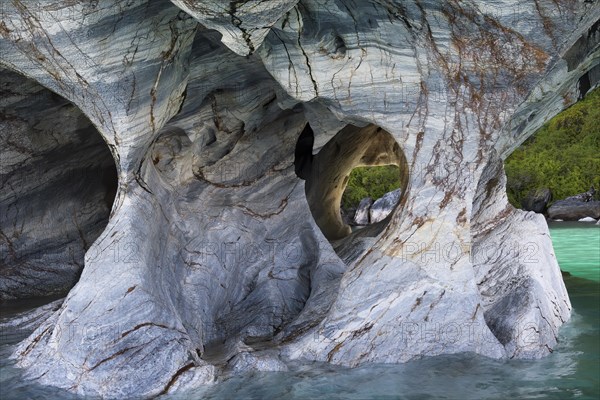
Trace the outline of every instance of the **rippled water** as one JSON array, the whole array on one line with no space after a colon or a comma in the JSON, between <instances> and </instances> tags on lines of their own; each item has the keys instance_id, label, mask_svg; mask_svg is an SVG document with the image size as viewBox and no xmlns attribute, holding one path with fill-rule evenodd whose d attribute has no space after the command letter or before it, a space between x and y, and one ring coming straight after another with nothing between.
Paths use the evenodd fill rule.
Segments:
<instances>
[{"instance_id":1,"label":"rippled water","mask_svg":"<svg viewBox=\"0 0 600 400\"><path fill-rule=\"evenodd\" d=\"M353 369L347 369L326 365L295 365L286 373L263 373L235 377L215 386L169 397L173 399L263 399L280 398L310 399L317 398L340 399L501 399L513 398L534 399L598 399L600 394L600 289L600 228L592 224L572 223L550 223L551 234L561 268L572 273L565 280L574 309L572 319L560 331L560 343L551 356L538 360L494 360L470 354L434 357L399 365L371 365ZM66 393L25 383L19 380L18 371L11 367L6 359L11 347L5 343L0 345L0 387L2 399L34 399L67 398Z\"/></svg>"}]
</instances>

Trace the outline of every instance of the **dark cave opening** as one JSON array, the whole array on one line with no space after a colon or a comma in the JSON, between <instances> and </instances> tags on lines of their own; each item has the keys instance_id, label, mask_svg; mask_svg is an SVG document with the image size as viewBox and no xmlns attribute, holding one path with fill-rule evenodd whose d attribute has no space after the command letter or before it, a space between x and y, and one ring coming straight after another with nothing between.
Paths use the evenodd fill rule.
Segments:
<instances>
[{"instance_id":1,"label":"dark cave opening","mask_svg":"<svg viewBox=\"0 0 600 400\"><path fill-rule=\"evenodd\" d=\"M85 253L106 227L118 186L117 170L111 152L99 133L87 117L74 105L67 100L23 76L8 70L0 69L2 80L0 92L0 146L2 150L0 180L0 300L18 299L66 294L77 281L83 268Z\"/></svg>"}]
</instances>

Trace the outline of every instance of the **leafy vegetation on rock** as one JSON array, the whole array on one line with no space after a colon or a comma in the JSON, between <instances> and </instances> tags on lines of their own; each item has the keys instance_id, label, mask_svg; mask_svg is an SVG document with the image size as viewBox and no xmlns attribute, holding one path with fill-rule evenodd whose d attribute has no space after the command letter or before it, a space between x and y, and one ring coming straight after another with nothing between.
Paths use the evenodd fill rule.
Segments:
<instances>
[{"instance_id":1,"label":"leafy vegetation on rock","mask_svg":"<svg viewBox=\"0 0 600 400\"><path fill-rule=\"evenodd\" d=\"M507 193L509 201L516 207L521 207L521 202L528 194L533 193L542 188L550 188L554 200L560 199L587 191L592 184L598 190L600 186L600 89L595 89L582 100L556 116L547 123L505 160L505 167L507 178Z\"/></svg>"},{"instance_id":2,"label":"leafy vegetation on rock","mask_svg":"<svg viewBox=\"0 0 600 400\"><path fill-rule=\"evenodd\" d=\"M357 207L361 199L366 197L370 197L374 200L379 198L388 192L392 191L400 187L400 170L398 166L394 165L385 165L387 166L363 167L358 167L353 169L350 175L347 187L342 197L342 206L347 209Z\"/></svg>"}]
</instances>

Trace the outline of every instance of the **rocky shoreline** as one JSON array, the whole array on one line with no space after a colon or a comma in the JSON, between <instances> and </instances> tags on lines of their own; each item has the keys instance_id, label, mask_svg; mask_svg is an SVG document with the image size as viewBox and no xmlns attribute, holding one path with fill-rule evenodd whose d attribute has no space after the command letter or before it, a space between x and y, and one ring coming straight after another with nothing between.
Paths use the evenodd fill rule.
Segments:
<instances>
[{"instance_id":1,"label":"rocky shoreline","mask_svg":"<svg viewBox=\"0 0 600 400\"><path fill-rule=\"evenodd\" d=\"M593 187L586 192L565 198L551 203L552 195L550 189L546 188L539 189L521 201L522 208L526 211L531 211L545 215L549 220L563 221L598 222L600 219L600 200L598 200L598 193Z\"/></svg>"}]
</instances>

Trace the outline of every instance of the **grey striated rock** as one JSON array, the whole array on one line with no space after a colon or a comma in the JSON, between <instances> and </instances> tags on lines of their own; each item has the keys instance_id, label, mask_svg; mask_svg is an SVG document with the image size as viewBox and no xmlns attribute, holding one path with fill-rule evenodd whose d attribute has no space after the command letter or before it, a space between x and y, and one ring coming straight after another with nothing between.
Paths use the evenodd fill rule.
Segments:
<instances>
[{"instance_id":1,"label":"grey striated rock","mask_svg":"<svg viewBox=\"0 0 600 400\"><path fill-rule=\"evenodd\" d=\"M197 0L170 0L176 5L197 19L205 27L219 31L222 35L221 41L228 47L239 55L246 55L254 53L260 46L273 25L287 13L299 0L274 0L264 1L258 0L225 2L216 0L203 1Z\"/></svg>"},{"instance_id":2,"label":"grey striated rock","mask_svg":"<svg viewBox=\"0 0 600 400\"><path fill-rule=\"evenodd\" d=\"M400 3L289 1L235 3L218 10L216 1L102 1L94 2L3 2L0 29L0 64L27 77L26 85L43 85L84 115L103 138L118 172L118 188L108 223L96 239L89 235L81 276L60 307L21 343L13 355L27 378L89 396L112 398L153 396L215 381L223 373L221 361L210 357L216 347L227 346L241 371L252 369L266 346L280 359L316 360L351 366L372 362L396 363L431 355L470 352L498 358L543 356L554 349L558 329L570 316L570 305L543 217L511 208L506 199L502 159L535 130L597 83L591 70L598 66L597 27L600 11L595 3L577 2L556 12L556 1L404 2ZM402 201L387 220L352 233L339 214L339 200L353 166L391 164L403 165ZM37 132L25 123L1 130L2 160L22 157L25 166L37 156L52 174L61 172L61 161L16 142ZM26 195L34 188L9 185L2 190L2 203L44 211L51 229L66 230L65 211L47 212L47 205ZM14 119L41 121L46 102L27 97L27 107L16 109ZM20 213L8 222L2 213L2 231L42 225L35 213ZM62 248L61 237L41 234L24 237L24 246ZM303 160L295 165L297 143L308 122L314 132L311 155L302 148ZM84 171L99 160L83 150L82 141L70 140ZM44 193L70 193L49 176L42 179ZM106 192L93 180L89 188L95 210ZM3 266L34 281L27 263ZM80 131L68 125L59 143ZM35 252L23 253L24 261L35 260Z\"/></svg>"},{"instance_id":3,"label":"grey striated rock","mask_svg":"<svg viewBox=\"0 0 600 400\"><path fill-rule=\"evenodd\" d=\"M368 197L361 200L359 204L355 213L354 219L354 223L358 225L366 225L370 223L370 218L369 220L370 212L370 208L374 201Z\"/></svg>"},{"instance_id":4,"label":"grey striated rock","mask_svg":"<svg viewBox=\"0 0 600 400\"><path fill-rule=\"evenodd\" d=\"M526 211L531 211L542 214L546 213L548 203L552 200L552 194L549 188L543 188L534 191L528 194L521 202L522 209Z\"/></svg>"},{"instance_id":5,"label":"grey striated rock","mask_svg":"<svg viewBox=\"0 0 600 400\"><path fill-rule=\"evenodd\" d=\"M387 193L383 196L375 201L369 210L370 222L375 223L382 221L390 215L400 200L402 192L400 188L395 190Z\"/></svg>"},{"instance_id":6,"label":"grey striated rock","mask_svg":"<svg viewBox=\"0 0 600 400\"><path fill-rule=\"evenodd\" d=\"M548 216L552 219L560 219L568 221L577 221L582 218L589 217L596 219L600 218L600 201L589 201L585 202L576 200L569 200L565 199L554 202L548 209Z\"/></svg>"},{"instance_id":7,"label":"grey striated rock","mask_svg":"<svg viewBox=\"0 0 600 400\"><path fill-rule=\"evenodd\" d=\"M576 194L578 195L570 196L564 199L565 200L573 201L588 202L593 200L596 194L596 189L592 186L587 192Z\"/></svg>"}]
</instances>

